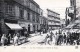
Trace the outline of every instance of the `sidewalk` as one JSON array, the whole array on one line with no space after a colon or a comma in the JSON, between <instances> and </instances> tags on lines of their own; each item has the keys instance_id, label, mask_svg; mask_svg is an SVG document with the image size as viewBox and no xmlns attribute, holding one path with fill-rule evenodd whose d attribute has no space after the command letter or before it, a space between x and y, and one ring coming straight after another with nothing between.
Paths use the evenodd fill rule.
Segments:
<instances>
[{"instance_id":1,"label":"sidewalk","mask_svg":"<svg viewBox=\"0 0 80 52\"><path fill-rule=\"evenodd\" d=\"M41 34L39 33L41 32L37 32L37 33L30 34L31 37L33 37Z\"/></svg>"}]
</instances>

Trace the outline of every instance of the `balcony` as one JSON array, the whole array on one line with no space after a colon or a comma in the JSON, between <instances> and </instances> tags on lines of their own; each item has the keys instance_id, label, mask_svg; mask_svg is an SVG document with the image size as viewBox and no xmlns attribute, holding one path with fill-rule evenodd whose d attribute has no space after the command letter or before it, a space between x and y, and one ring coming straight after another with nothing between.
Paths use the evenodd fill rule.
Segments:
<instances>
[{"instance_id":1,"label":"balcony","mask_svg":"<svg viewBox=\"0 0 80 52\"><path fill-rule=\"evenodd\" d=\"M68 12L68 16L72 18L73 18L74 14L74 8L73 7L69 7L68 11L66 12Z\"/></svg>"}]
</instances>

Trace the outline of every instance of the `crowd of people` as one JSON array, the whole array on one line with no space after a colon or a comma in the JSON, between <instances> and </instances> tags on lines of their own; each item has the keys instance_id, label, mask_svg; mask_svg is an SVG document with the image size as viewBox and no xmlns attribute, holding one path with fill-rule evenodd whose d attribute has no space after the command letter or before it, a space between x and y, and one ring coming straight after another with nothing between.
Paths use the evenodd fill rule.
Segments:
<instances>
[{"instance_id":1,"label":"crowd of people","mask_svg":"<svg viewBox=\"0 0 80 52\"><path fill-rule=\"evenodd\" d=\"M23 30L19 31L14 31L12 30L7 33L0 34L0 46L6 46L14 44L13 45L15 46L21 44L19 43L23 44L22 43L21 41L22 41L21 37L25 37L23 38L25 42L26 40L27 42L27 38L31 35L29 35L30 33L31 32L27 31L27 29L23 28ZM40 32L41 35L41 32L46 33L44 29ZM37 33L36 31L35 33Z\"/></svg>"},{"instance_id":2,"label":"crowd of people","mask_svg":"<svg viewBox=\"0 0 80 52\"><path fill-rule=\"evenodd\" d=\"M76 45L74 44L80 45L80 33L74 32L73 33L69 32L65 33L64 31L62 34L62 31L58 31L57 33L57 30L55 34L53 31L49 31L46 36L44 40L45 45L46 44L53 45L51 44L56 45ZM0 45L5 46L6 45L10 45L11 41L10 43L11 39L13 41L13 45L18 45L18 43L20 40L19 41L20 35L20 34L21 33L17 32L13 34L8 33L8 35L6 34L2 34L2 36L0 36ZM29 33L26 32L28 31L24 31L24 36L27 38L29 34ZM14 37L11 36L12 34L13 36ZM44 33L44 32L43 31L43 33ZM41 33L40 32L40 34L41 34Z\"/></svg>"},{"instance_id":3,"label":"crowd of people","mask_svg":"<svg viewBox=\"0 0 80 52\"><path fill-rule=\"evenodd\" d=\"M10 32L7 34L5 33L1 34L0 39L0 45L3 46L7 46L12 44L15 45L19 45L20 43L19 44L20 40L21 37L27 38L29 35L30 34L26 32L28 31L23 31L25 32L21 33L18 31L13 31L15 32Z\"/></svg>"},{"instance_id":4,"label":"crowd of people","mask_svg":"<svg viewBox=\"0 0 80 52\"><path fill-rule=\"evenodd\" d=\"M64 31L64 33L60 32L53 33L52 31L50 32L49 32L45 38L45 44L53 45L51 44L58 45L79 45L80 43L80 33L79 33L75 32L77 33L73 32L74 33L69 32L65 33Z\"/></svg>"},{"instance_id":5,"label":"crowd of people","mask_svg":"<svg viewBox=\"0 0 80 52\"><path fill-rule=\"evenodd\" d=\"M19 37L19 33L15 33L13 36L13 38L11 38L11 34L6 35L8 34L2 34L1 41L0 39L0 43L2 46L9 45L12 43L9 41L13 40L13 44L16 45L18 44Z\"/></svg>"}]
</instances>

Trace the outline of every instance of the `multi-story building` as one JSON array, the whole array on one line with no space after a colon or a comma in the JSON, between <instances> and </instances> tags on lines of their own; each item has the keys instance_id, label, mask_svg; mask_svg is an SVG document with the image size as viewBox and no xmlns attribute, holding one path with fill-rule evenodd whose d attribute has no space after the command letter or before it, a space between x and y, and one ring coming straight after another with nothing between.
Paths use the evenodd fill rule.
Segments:
<instances>
[{"instance_id":1,"label":"multi-story building","mask_svg":"<svg viewBox=\"0 0 80 52\"><path fill-rule=\"evenodd\" d=\"M46 16L43 16L42 20L43 18L43 31L46 32L47 32L48 28L48 20Z\"/></svg>"},{"instance_id":2,"label":"multi-story building","mask_svg":"<svg viewBox=\"0 0 80 52\"><path fill-rule=\"evenodd\" d=\"M68 16L71 17L71 21L69 27L68 27L69 29L71 25L71 28L75 28L79 29L80 28L79 24L80 26L80 0L70 0L70 4L71 4L69 8L68 9ZM72 26L72 24L73 24L73 25Z\"/></svg>"},{"instance_id":3,"label":"multi-story building","mask_svg":"<svg viewBox=\"0 0 80 52\"><path fill-rule=\"evenodd\" d=\"M43 26L43 11L44 10L40 9L40 28L42 32Z\"/></svg>"},{"instance_id":4,"label":"multi-story building","mask_svg":"<svg viewBox=\"0 0 80 52\"><path fill-rule=\"evenodd\" d=\"M1 21L0 25L1 24L0 26L1 30L0 28L1 34L4 33L8 34L9 33L15 31L13 30L17 30L21 29L21 28L18 23L18 20L20 15L17 13L19 12L18 9L20 8L17 8L21 5L17 3L18 4L14 4L17 2L13 0L0 0L0 7L1 11L0 12L0 18L1 16L0 20L1 18L0 23ZM19 27L20 27L20 28L19 29Z\"/></svg>"},{"instance_id":5,"label":"multi-story building","mask_svg":"<svg viewBox=\"0 0 80 52\"><path fill-rule=\"evenodd\" d=\"M25 28L32 33L36 31L39 31L40 29L40 23L39 19L40 15L40 7L39 6L35 1L31 0L24 0L24 6L26 6L28 8L24 10L24 19L22 20L23 19L19 20L19 24L23 27L27 27Z\"/></svg>"},{"instance_id":6,"label":"multi-story building","mask_svg":"<svg viewBox=\"0 0 80 52\"><path fill-rule=\"evenodd\" d=\"M60 27L60 14L57 13L49 9L47 9L48 22L48 25L49 29L59 29Z\"/></svg>"},{"instance_id":7,"label":"multi-story building","mask_svg":"<svg viewBox=\"0 0 80 52\"><path fill-rule=\"evenodd\" d=\"M24 27L25 27L29 33L36 32L34 31L40 30L40 23L39 19L40 15L40 7L39 6L35 1L31 0L0 0L0 8L1 6L0 11L0 23L1 21L0 25L1 23L0 27L0 31L3 33L8 33L10 31L14 32L12 31L16 30L21 30L23 26Z\"/></svg>"},{"instance_id":8,"label":"multi-story building","mask_svg":"<svg viewBox=\"0 0 80 52\"><path fill-rule=\"evenodd\" d=\"M45 30L46 33L48 29L48 20L46 16L44 16L44 13L42 9L40 11L40 27L41 31Z\"/></svg>"},{"instance_id":9,"label":"multi-story building","mask_svg":"<svg viewBox=\"0 0 80 52\"><path fill-rule=\"evenodd\" d=\"M80 16L80 0L70 0L70 4L72 4L70 6L72 7L69 7L69 14L70 17L74 19L74 20ZM72 15L70 15L70 14L74 14ZM74 17L72 17L72 16L73 16Z\"/></svg>"}]
</instances>

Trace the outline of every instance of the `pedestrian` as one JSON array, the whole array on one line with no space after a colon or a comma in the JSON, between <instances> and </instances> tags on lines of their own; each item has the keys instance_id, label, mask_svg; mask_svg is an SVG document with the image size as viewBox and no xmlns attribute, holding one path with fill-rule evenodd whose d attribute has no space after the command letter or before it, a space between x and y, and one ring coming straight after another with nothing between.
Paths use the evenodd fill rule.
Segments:
<instances>
[{"instance_id":1,"label":"pedestrian","mask_svg":"<svg viewBox=\"0 0 80 52\"><path fill-rule=\"evenodd\" d=\"M52 44L54 44L55 46L56 42L56 37L57 36L53 35L53 39Z\"/></svg>"},{"instance_id":2,"label":"pedestrian","mask_svg":"<svg viewBox=\"0 0 80 52\"><path fill-rule=\"evenodd\" d=\"M18 45L18 38L17 34L14 34L14 46Z\"/></svg>"},{"instance_id":3,"label":"pedestrian","mask_svg":"<svg viewBox=\"0 0 80 52\"><path fill-rule=\"evenodd\" d=\"M49 34L47 34L44 40L45 44L48 44L46 43L50 44L49 43L48 40L49 42L49 36L50 38Z\"/></svg>"},{"instance_id":4,"label":"pedestrian","mask_svg":"<svg viewBox=\"0 0 80 52\"><path fill-rule=\"evenodd\" d=\"M7 42L6 34L3 34L1 38L1 45L4 46L8 43Z\"/></svg>"},{"instance_id":5,"label":"pedestrian","mask_svg":"<svg viewBox=\"0 0 80 52\"><path fill-rule=\"evenodd\" d=\"M55 36L55 45L57 45L58 33L56 31Z\"/></svg>"},{"instance_id":6,"label":"pedestrian","mask_svg":"<svg viewBox=\"0 0 80 52\"><path fill-rule=\"evenodd\" d=\"M53 35L54 35L52 31L50 33L50 39L51 45L53 40Z\"/></svg>"},{"instance_id":7,"label":"pedestrian","mask_svg":"<svg viewBox=\"0 0 80 52\"><path fill-rule=\"evenodd\" d=\"M63 35L59 34L57 42L57 45L61 45L62 41L62 36Z\"/></svg>"},{"instance_id":8,"label":"pedestrian","mask_svg":"<svg viewBox=\"0 0 80 52\"><path fill-rule=\"evenodd\" d=\"M8 41L7 44L10 44L11 36L11 34L9 32L7 39L8 37Z\"/></svg>"},{"instance_id":9,"label":"pedestrian","mask_svg":"<svg viewBox=\"0 0 80 52\"><path fill-rule=\"evenodd\" d=\"M64 45L66 42L66 37L65 32L63 36L64 41Z\"/></svg>"},{"instance_id":10,"label":"pedestrian","mask_svg":"<svg viewBox=\"0 0 80 52\"><path fill-rule=\"evenodd\" d=\"M27 32L28 31L24 31L24 36L27 37L28 37Z\"/></svg>"}]
</instances>

